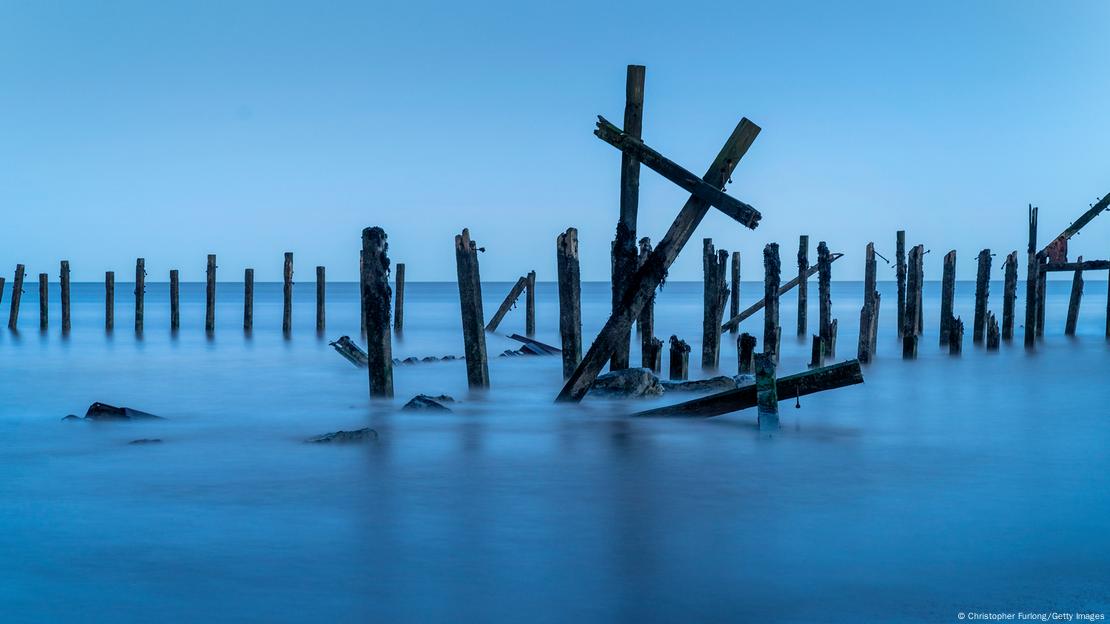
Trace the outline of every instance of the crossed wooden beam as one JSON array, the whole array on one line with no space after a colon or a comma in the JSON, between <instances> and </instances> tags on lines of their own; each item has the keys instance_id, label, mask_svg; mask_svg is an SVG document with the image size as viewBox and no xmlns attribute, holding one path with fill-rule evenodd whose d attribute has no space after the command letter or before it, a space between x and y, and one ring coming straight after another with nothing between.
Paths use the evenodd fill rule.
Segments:
<instances>
[{"instance_id":1,"label":"crossed wooden beam","mask_svg":"<svg viewBox=\"0 0 1110 624\"><path fill-rule=\"evenodd\" d=\"M625 153L638 158L641 163L692 194L677 215L667 232L628 282L621 300L556 398L557 401L578 402L583 398L612 355L621 337L627 334L646 303L653 295L666 276L668 270L712 205L748 228L755 229L761 217L760 213L750 205L730 197L722 191L735 168L760 132L760 127L744 117L737 125L704 175L700 178L599 116L595 135Z\"/></svg>"}]
</instances>

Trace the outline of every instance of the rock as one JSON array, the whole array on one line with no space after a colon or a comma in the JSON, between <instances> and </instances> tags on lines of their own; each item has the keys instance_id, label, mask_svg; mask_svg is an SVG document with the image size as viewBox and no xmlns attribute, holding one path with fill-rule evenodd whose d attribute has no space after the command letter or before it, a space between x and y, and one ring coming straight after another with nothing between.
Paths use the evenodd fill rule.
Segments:
<instances>
[{"instance_id":1,"label":"rock","mask_svg":"<svg viewBox=\"0 0 1110 624\"><path fill-rule=\"evenodd\" d=\"M649 368L630 368L611 372L598 376L592 385L589 392L597 396L623 398L653 397L662 395L665 389Z\"/></svg>"},{"instance_id":2,"label":"rock","mask_svg":"<svg viewBox=\"0 0 1110 624\"><path fill-rule=\"evenodd\" d=\"M145 438L143 439L139 439L133 440L128 443L130 445L134 445L153 444L162 443L162 439L149 439Z\"/></svg>"},{"instance_id":3,"label":"rock","mask_svg":"<svg viewBox=\"0 0 1110 624\"><path fill-rule=\"evenodd\" d=\"M687 381L662 381L660 382L666 392L721 392L737 388L738 384L735 378L727 376L719 376L706 379Z\"/></svg>"},{"instance_id":4,"label":"rock","mask_svg":"<svg viewBox=\"0 0 1110 624\"><path fill-rule=\"evenodd\" d=\"M447 395L432 396L421 394L414 397L402 407L402 410L422 410L453 411L441 403L455 402L453 398Z\"/></svg>"},{"instance_id":5,"label":"rock","mask_svg":"<svg viewBox=\"0 0 1110 624\"><path fill-rule=\"evenodd\" d=\"M77 421L81 420L81 418L73 414L69 414L61 419L63 422L66 421Z\"/></svg>"},{"instance_id":6,"label":"rock","mask_svg":"<svg viewBox=\"0 0 1110 624\"><path fill-rule=\"evenodd\" d=\"M153 419L162 419L161 417L145 412L131 408L125 407L118 407L98 402L91 404L84 416L85 420L104 421L140 420Z\"/></svg>"},{"instance_id":7,"label":"rock","mask_svg":"<svg viewBox=\"0 0 1110 624\"><path fill-rule=\"evenodd\" d=\"M347 443L364 442L378 439L378 434L374 429L367 428L351 431L338 431L311 438L306 442L317 443Z\"/></svg>"}]
</instances>

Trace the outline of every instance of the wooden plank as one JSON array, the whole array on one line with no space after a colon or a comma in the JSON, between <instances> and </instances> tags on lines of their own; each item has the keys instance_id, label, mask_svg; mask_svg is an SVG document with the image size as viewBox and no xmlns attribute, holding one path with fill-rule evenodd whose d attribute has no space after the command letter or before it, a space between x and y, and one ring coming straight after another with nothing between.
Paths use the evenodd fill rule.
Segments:
<instances>
[{"instance_id":1,"label":"wooden plank","mask_svg":"<svg viewBox=\"0 0 1110 624\"><path fill-rule=\"evenodd\" d=\"M467 370L468 387L473 390L489 388L490 383L485 336L482 323L484 317L482 305L481 284L476 244L471 239L468 229L463 229L460 235L455 236L455 248L461 313L464 339L464 353ZM366 298L371 297L368 291Z\"/></svg>"},{"instance_id":2,"label":"wooden plank","mask_svg":"<svg viewBox=\"0 0 1110 624\"><path fill-rule=\"evenodd\" d=\"M1049 257L1056 262L1067 257L1067 241L1077 233L1086 225L1110 206L1110 192L1093 205L1056 237L1049 242L1040 252L1041 255Z\"/></svg>"},{"instance_id":3,"label":"wooden plank","mask_svg":"<svg viewBox=\"0 0 1110 624\"><path fill-rule=\"evenodd\" d=\"M635 274L638 262L636 238L640 172L640 160L634 153L622 151L621 164L619 216L615 237L611 249L611 294L612 312L616 311L621 303L624 283ZM626 98L624 114L624 128L629 137L640 139L642 132L642 124L645 76L645 66L629 65L626 72ZM612 355L611 370L629 368L631 335L629 331L621 337Z\"/></svg>"},{"instance_id":4,"label":"wooden plank","mask_svg":"<svg viewBox=\"0 0 1110 624\"><path fill-rule=\"evenodd\" d=\"M369 393L370 398L392 398L394 393L393 382L393 368L391 344L391 306L392 292L389 282L390 261L387 255L388 249L387 236L383 229L375 226L365 228L362 232L362 248L364 261L360 280L364 286L366 296L363 304L362 315L366 320Z\"/></svg>"},{"instance_id":5,"label":"wooden plank","mask_svg":"<svg viewBox=\"0 0 1110 624\"><path fill-rule=\"evenodd\" d=\"M563 373L564 379L572 375L580 360L582 351L580 269L577 233L576 228L569 228L563 233L558 235L556 243L560 320L560 333L561 337Z\"/></svg>"},{"instance_id":6,"label":"wooden plank","mask_svg":"<svg viewBox=\"0 0 1110 624\"><path fill-rule=\"evenodd\" d=\"M1047 262L1041 270L1045 272L1067 272L1097 270L1105 270L1110 269L1110 260L1098 260L1084 261L1080 259L1075 262L1069 262L1059 263Z\"/></svg>"},{"instance_id":7,"label":"wooden plank","mask_svg":"<svg viewBox=\"0 0 1110 624\"><path fill-rule=\"evenodd\" d=\"M497 311L486 326L485 331L490 332L494 332L510 309L514 306L516 302L527 286L527 277L521 276L510 290Z\"/></svg>"},{"instance_id":8,"label":"wooden plank","mask_svg":"<svg viewBox=\"0 0 1110 624\"><path fill-rule=\"evenodd\" d=\"M765 302L762 297L760 300L750 306L739 314L734 316L723 324L720 329L722 333L729 331L733 327L738 327L741 322L763 309ZM778 293L780 297L784 295L797 286L801 281L800 277L795 277L781 287ZM805 278L807 279L818 273L819 268L816 263L808 268L805 274ZM844 255L840 253L832 253L830 256L830 263L834 262Z\"/></svg>"}]
</instances>

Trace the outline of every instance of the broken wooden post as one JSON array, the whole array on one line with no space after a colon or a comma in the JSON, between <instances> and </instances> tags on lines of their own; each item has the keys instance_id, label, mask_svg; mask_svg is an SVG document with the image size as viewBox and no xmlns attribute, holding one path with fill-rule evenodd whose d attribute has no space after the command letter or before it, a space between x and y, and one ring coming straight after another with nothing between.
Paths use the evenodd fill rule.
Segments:
<instances>
[{"instance_id":1,"label":"broken wooden post","mask_svg":"<svg viewBox=\"0 0 1110 624\"><path fill-rule=\"evenodd\" d=\"M763 352L770 355L773 361L777 361L777 354L780 336L779 315L779 297L780 267L779 248L777 243L768 243L764 249L765 284L764 301L764 323Z\"/></svg>"},{"instance_id":2,"label":"broken wooden post","mask_svg":"<svg viewBox=\"0 0 1110 624\"><path fill-rule=\"evenodd\" d=\"M145 287L145 258L137 258L136 263L134 297L135 295L135 311L134 326L136 333L142 333L144 325L144 309Z\"/></svg>"},{"instance_id":3,"label":"broken wooden post","mask_svg":"<svg viewBox=\"0 0 1110 624\"><path fill-rule=\"evenodd\" d=\"M105 271L105 329L109 332L113 331L114 327L114 292L115 280L113 271Z\"/></svg>"},{"instance_id":4,"label":"broken wooden post","mask_svg":"<svg viewBox=\"0 0 1110 624\"><path fill-rule=\"evenodd\" d=\"M898 230L896 233L896 264L897 298L896 304L897 314L897 327L898 337L902 338L904 333L905 325L907 274L905 239L905 230Z\"/></svg>"},{"instance_id":5,"label":"broken wooden post","mask_svg":"<svg viewBox=\"0 0 1110 624\"><path fill-rule=\"evenodd\" d=\"M13 330L17 329L21 298L23 291L23 287L25 268L23 264L17 264L13 281L8 327Z\"/></svg>"},{"instance_id":6,"label":"broken wooden post","mask_svg":"<svg viewBox=\"0 0 1110 624\"><path fill-rule=\"evenodd\" d=\"M862 363L867 363L871 361L871 342L870 333L873 326L873 315L874 317L872 298L866 297L860 313L860 326L857 353L857 359Z\"/></svg>"},{"instance_id":7,"label":"broken wooden post","mask_svg":"<svg viewBox=\"0 0 1110 624\"><path fill-rule=\"evenodd\" d=\"M798 300L797 323L797 336L805 336L807 332L808 290L808 285L806 277L806 272L809 267L808 256L808 235L800 235L799 240L799 249L797 258L798 264Z\"/></svg>"},{"instance_id":8,"label":"broken wooden post","mask_svg":"<svg viewBox=\"0 0 1110 624\"><path fill-rule=\"evenodd\" d=\"M367 227L362 232L362 246L364 261L360 280L364 285L366 296L361 315L366 319L369 392L371 398L393 398L393 367L391 347L391 289L389 283L390 262L387 254L388 250L387 235L381 227Z\"/></svg>"},{"instance_id":9,"label":"broken wooden post","mask_svg":"<svg viewBox=\"0 0 1110 624\"><path fill-rule=\"evenodd\" d=\"M485 336L482 323L484 318L479 267L477 256L477 245L471 240L468 229L464 228L461 234L455 237L455 245L457 273L464 340L464 354L466 361L468 384L469 388L476 389L488 388L490 384L488 368ZM575 237L574 245L575 257L577 261L577 242Z\"/></svg>"},{"instance_id":10,"label":"broken wooden post","mask_svg":"<svg viewBox=\"0 0 1110 624\"><path fill-rule=\"evenodd\" d=\"M738 365L738 374L752 374L754 366L754 353L757 341L756 337L746 333L741 333L737 341Z\"/></svg>"},{"instance_id":11,"label":"broken wooden post","mask_svg":"<svg viewBox=\"0 0 1110 624\"><path fill-rule=\"evenodd\" d=\"M818 261L819 317L819 331L825 345L826 354L830 357L835 357L836 349L836 340L833 331L833 321L831 317L831 265L830 254L825 241L820 241L818 245Z\"/></svg>"},{"instance_id":12,"label":"broken wooden post","mask_svg":"<svg viewBox=\"0 0 1110 624\"><path fill-rule=\"evenodd\" d=\"M962 345L964 330L964 325L960 317L957 317L949 323L949 341L948 343L950 355L960 355L962 351Z\"/></svg>"},{"instance_id":13,"label":"broken wooden post","mask_svg":"<svg viewBox=\"0 0 1110 624\"><path fill-rule=\"evenodd\" d=\"M754 368L755 384L757 403L757 421L760 431L770 431L777 430L779 426L778 399L775 374L776 368L774 353L764 353L755 355Z\"/></svg>"},{"instance_id":14,"label":"broken wooden post","mask_svg":"<svg viewBox=\"0 0 1110 624\"><path fill-rule=\"evenodd\" d=\"M650 370L655 373L661 372L661 357L663 345L662 341L657 338L652 337L649 342L643 344L642 349L642 366Z\"/></svg>"},{"instance_id":15,"label":"broken wooden post","mask_svg":"<svg viewBox=\"0 0 1110 624\"><path fill-rule=\"evenodd\" d=\"M875 290L872 295L872 326L870 332L870 351L872 359L876 356L877 340L879 321L879 317L881 306L881 296L878 290Z\"/></svg>"},{"instance_id":16,"label":"broken wooden post","mask_svg":"<svg viewBox=\"0 0 1110 624\"><path fill-rule=\"evenodd\" d=\"M732 252L731 258L730 303L730 310L729 319L739 314L740 310L741 257L739 252ZM739 329L738 324L729 329L733 333L737 333Z\"/></svg>"},{"instance_id":17,"label":"broken wooden post","mask_svg":"<svg viewBox=\"0 0 1110 624\"><path fill-rule=\"evenodd\" d=\"M1072 283L1066 320L1065 335L1070 336L1075 336L1080 304L1084 283L1082 273L1082 269L1076 269L1073 275L1073 279ZM1082 262L1082 256L1080 256L1077 261Z\"/></svg>"},{"instance_id":18,"label":"broken wooden post","mask_svg":"<svg viewBox=\"0 0 1110 624\"><path fill-rule=\"evenodd\" d=\"M581 312L580 269L576 228L569 228L563 233L558 235L556 242L560 321L561 348L564 379L571 375L581 359L582 342L581 331Z\"/></svg>"},{"instance_id":19,"label":"broken wooden post","mask_svg":"<svg viewBox=\"0 0 1110 624\"><path fill-rule=\"evenodd\" d=\"M525 335L532 338L535 334L535 300L536 274L534 270L526 274L525 297Z\"/></svg>"},{"instance_id":20,"label":"broken wooden post","mask_svg":"<svg viewBox=\"0 0 1110 624\"><path fill-rule=\"evenodd\" d=\"M519 297L527 286L527 277L521 276L510 290L494 315L486 326L485 331L490 332L494 332L510 309L512 309Z\"/></svg>"},{"instance_id":21,"label":"broken wooden post","mask_svg":"<svg viewBox=\"0 0 1110 624\"><path fill-rule=\"evenodd\" d=\"M282 328L283 333L287 334L291 333L292 315L293 277L293 252L284 252L284 258L283 281L283 305Z\"/></svg>"},{"instance_id":22,"label":"broken wooden post","mask_svg":"<svg viewBox=\"0 0 1110 624\"><path fill-rule=\"evenodd\" d=\"M721 329L722 333L729 331L734 328L738 327L741 322L763 309L765 300L762 296L757 301L747 308L723 323ZM794 277L788 282L780 287L778 294L780 298L798 285L801 281L798 277ZM807 279L818 273L818 266L814 263L806 272L805 279ZM836 252L830 255L830 263L834 262L844 255Z\"/></svg>"},{"instance_id":23,"label":"broken wooden post","mask_svg":"<svg viewBox=\"0 0 1110 624\"><path fill-rule=\"evenodd\" d=\"M997 320L993 312L988 311L986 321L986 342L987 350L998 350L1000 345L1000 332Z\"/></svg>"},{"instance_id":24,"label":"broken wooden post","mask_svg":"<svg viewBox=\"0 0 1110 624\"><path fill-rule=\"evenodd\" d=\"M916 314L916 331L918 336L924 335L923 326L923 317L924 319L923 304L924 300L923 293L923 287L925 283L923 268L925 251L922 245L918 245L921 249L917 257L915 267L911 267L911 270L916 270L917 274L917 287L918 291L915 298L917 307Z\"/></svg>"},{"instance_id":25,"label":"broken wooden post","mask_svg":"<svg viewBox=\"0 0 1110 624\"><path fill-rule=\"evenodd\" d=\"M875 251L873 242L869 242L865 248L865 260L864 289L863 296L865 301L871 298L877 290L877 264Z\"/></svg>"},{"instance_id":26,"label":"broken wooden post","mask_svg":"<svg viewBox=\"0 0 1110 624\"><path fill-rule=\"evenodd\" d=\"M916 245L909 251L909 268L906 277L905 299L903 303L903 327L902 334L904 359L916 359L918 338L917 331L917 315L919 310L918 299L921 295L921 286L919 282L921 276L916 268L919 264L923 249L922 245Z\"/></svg>"},{"instance_id":27,"label":"broken wooden post","mask_svg":"<svg viewBox=\"0 0 1110 624\"><path fill-rule=\"evenodd\" d=\"M70 290L70 270L69 261L63 259L60 263L60 293L62 332L67 334L71 329Z\"/></svg>"},{"instance_id":28,"label":"broken wooden post","mask_svg":"<svg viewBox=\"0 0 1110 624\"><path fill-rule=\"evenodd\" d=\"M244 271L244 295L243 318L243 329L247 332L252 331L253 325L253 310L254 288L254 269L247 267ZM360 280L360 288L361 286L361 278Z\"/></svg>"},{"instance_id":29,"label":"broken wooden post","mask_svg":"<svg viewBox=\"0 0 1110 624\"><path fill-rule=\"evenodd\" d=\"M1001 339L1008 341L1013 339L1016 302L1016 295L1018 275L1018 266L1017 251L1013 251L1008 255L1004 264L1004 278L1003 307L1001 331Z\"/></svg>"},{"instance_id":30,"label":"broken wooden post","mask_svg":"<svg viewBox=\"0 0 1110 624\"><path fill-rule=\"evenodd\" d=\"M40 330L46 330L48 326L48 274L44 273L39 273L39 299L40 321Z\"/></svg>"},{"instance_id":31,"label":"broken wooden post","mask_svg":"<svg viewBox=\"0 0 1110 624\"><path fill-rule=\"evenodd\" d=\"M638 334L641 340L641 366L649 368L655 366L654 370L659 371L657 361L661 357L661 345L658 350L654 350L654 343L661 342L654 336L654 294L644 305L636 321ZM642 266L649 256L652 250L650 239L646 237L639 240L639 266Z\"/></svg>"},{"instance_id":32,"label":"broken wooden post","mask_svg":"<svg viewBox=\"0 0 1110 624\"><path fill-rule=\"evenodd\" d=\"M1028 348L1034 347L1036 336L1035 328L1037 316L1037 289L1039 262L1037 255L1036 241L1037 235L1037 209L1030 204L1028 210L1028 237L1027 260L1026 299L1024 334L1024 345Z\"/></svg>"},{"instance_id":33,"label":"broken wooden post","mask_svg":"<svg viewBox=\"0 0 1110 624\"><path fill-rule=\"evenodd\" d=\"M612 244L612 316L618 315L623 305L623 296L629 280L635 275L639 261L636 234L640 172L640 158L634 153L622 150L620 184L619 215L615 238ZM633 139L641 138L644 93L645 67L640 65L628 65L626 73L626 99L624 113L624 134ZM631 334L630 329L623 332L615 344L610 363L611 371L629 368Z\"/></svg>"},{"instance_id":34,"label":"broken wooden post","mask_svg":"<svg viewBox=\"0 0 1110 624\"><path fill-rule=\"evenodd\" d=\"M179 290L179 271L175 269L170 271L170 282L169 286L170 296L170 325L171 331L177 331L180 325Z\"/></svg>"},{"instance_id":35,"label":"broken wooden post","mask_svg":"<svg viewBox=\"0 0 1110 624\"><path fill-rule=\"evenodd\" d=\"M216 256L212 254L207 255L206 286L206 304L205 327L206 332L214 332L216 284Z\"/></svg>"},{"instance_id":36,"label":"broken wooden post","mask_svg":"<svg viewBox=\"0 0 1110 624\"><path fill-rule=\"evenodd\" d=\"M689 355L691 348L685 341L678 339L676 335L671 335L669 342L670 347L669 360L669 379L677 381L685 381L688 377L688 365Z\"/></svg>"},{"instance_id":37,"label":"broken wooden post","mask_svg":"<svg viewBox=\"0 0 1110 624\"><path fill-rule=\"evenodd\" d=\"M957 255L955 250L951 250L944 256L942 277L940 318L939 345L944 346L948 344L949 327L954 316L954 293L956 277L956 259Z\"/></svg>"},{"instance_id":38,"label":"broken wooden post","mask_svg":"<svg viewBox=\"0 0 1110 624\"><path fill-rule=\"evenodd\" d=\"M809 368L819 368L824 366L825 358L825 352L824 343L820 335L812 335L811 352L811 358L809 364L808 363Z\"/></svg>"},{"instance_id":39,"label":"broken wooden post","mask_svg":"<svg viewBox=\"0 0 1110 624\"><path fill-rule=\"evenodd\" d=\"M326 270L325 266L316 266L316 329L317 333L323 333L326 328ZM399 264L398 266L403 273L403 264ZM403 277L400 282L402 290L403 288ZM397 306L399 311L400 305Z\"/></svg>"},{"instance_id":40,"label":"broken wooden post","mask_svg":"<svg viewBox=\"0 0 1110 624\"><path fill-rule=\"evenodd\" d=\"M725 275L728 259L728 252L724 250L716 251L711 238L705 238L703 242L703 331L701 364L703 368L716 369L719 365L720 343L720 327L724 306L728 293Z\"/></svg>"},{"instance_id":41,"label":"broken wooden post","mask_svg":"<svg viewBox=\"0 0 1110 624\"><path fill-rule=\"evenodd\" d=\"M979 252L977 262L977 273L975 295L975 304L973 322L973 343L982 343L985 337L986 317L989 293L989 284L991 264L991 254L989 249L984 249Z\"/></svg>"},{"instance_id":42,"label":"broken wooden post","mask_svg":"<svg viewBox=\"0 0 1110 624\"><path fill-rule=\"evenodd\" d=\"M878 320L879 295L877 289L877 267L876 256L873 242L869 242L865 248L864 305L861 311L861 322L858 353L856 358L863 362L870 362L873 358L876 346L876 339Z\"/></svg>"}]
</instances>

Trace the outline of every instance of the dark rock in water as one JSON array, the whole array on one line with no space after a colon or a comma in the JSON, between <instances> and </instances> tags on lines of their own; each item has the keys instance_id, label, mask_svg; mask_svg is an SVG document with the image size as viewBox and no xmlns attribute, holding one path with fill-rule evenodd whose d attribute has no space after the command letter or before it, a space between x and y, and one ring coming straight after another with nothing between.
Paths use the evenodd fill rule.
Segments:
<instances>
[{"instance_id":1,"label":"dark rock in water","mask_svg":"<svg viewBox=\"0 0 1110 624\"><path fill-rule=\"evenodd\" d=\"M78 421L82 419L74 414L70 414L62 418L62 421Z\"/></svg>"},{"instance_id":2,"label":"dark rock in water","mask_svg":"<svg viewBox=\"0 0 1110 624\"><path fill-rule=\"evenodd\" d=\"M317 443L349 443L364 442L378 439L378 434L374 429L367 428L351 431L340 431L329 433L309 439L308 442Z\"/></svg>"},{"instance_id":3,"label":"dark rock in water","mask_svg":"<svg viewBox=\"0 0 1110 624\"><path fill-rule=\"evenodd\" d=\"M132 445L155 444L162 443L162 439L149 439L145 438L143 439L137 439L131 441L127 444Z\"/></svg>"},{"instance_id":4,"label":"dark rock in water","mask_svg":"<svg viewBox=\"0 0 1110 624\"><path fill-rule=\"evenodd\" d=\"M721 392L737 388L738 384L735 378L727 376L719 376L706 379L687 381L662 381L660 382L666 392Z\"/></svg>"},{"instance_id":5,"label":"dark rock in water","mask_svg":"<svg viewBox=\"0 0 1110 624\"><path fill-rule=\"evenodd\" d=\"M453 398L447 395L432 396L421 394L414 397L401 408L404 410L422 410L453 411L441 403L455 402Z\"/></svg>"},{"instance_id":6,"label":"dark rock in water","mask_svg":"<svg viewBox=\"0 0 1110 624\"><path fill-rule=\"evenodd\" d=\"M408 364L414 364L419 362L420 360L418 358L414 357L408 357L403 360L402 363L407 365Z\"/></svg>"},{"instance_id":7,"label":"dark rock in water","mask_svg":"<svg viewBox=\"0 0 1110 624\"><path fill-rule=\"evenodd\" d=\"M84 417L86 420L103 421L120 421L129 420L162 419L159 416L131 408L125 407L118 407L98 402L91 404Z\"/></svg>"},{"instance_id":8,"label":"dark rock in water","mask_svg":"<svg viewBox=\"0 0 1110 624\"><path fill-rule=\"evenodd\" d=\"M649 368L630 368L611 372L598 376L588 392L596 396L623 398L654 397L662 395L664 391L663 387Z\"/></svg>"}]
</instances>

